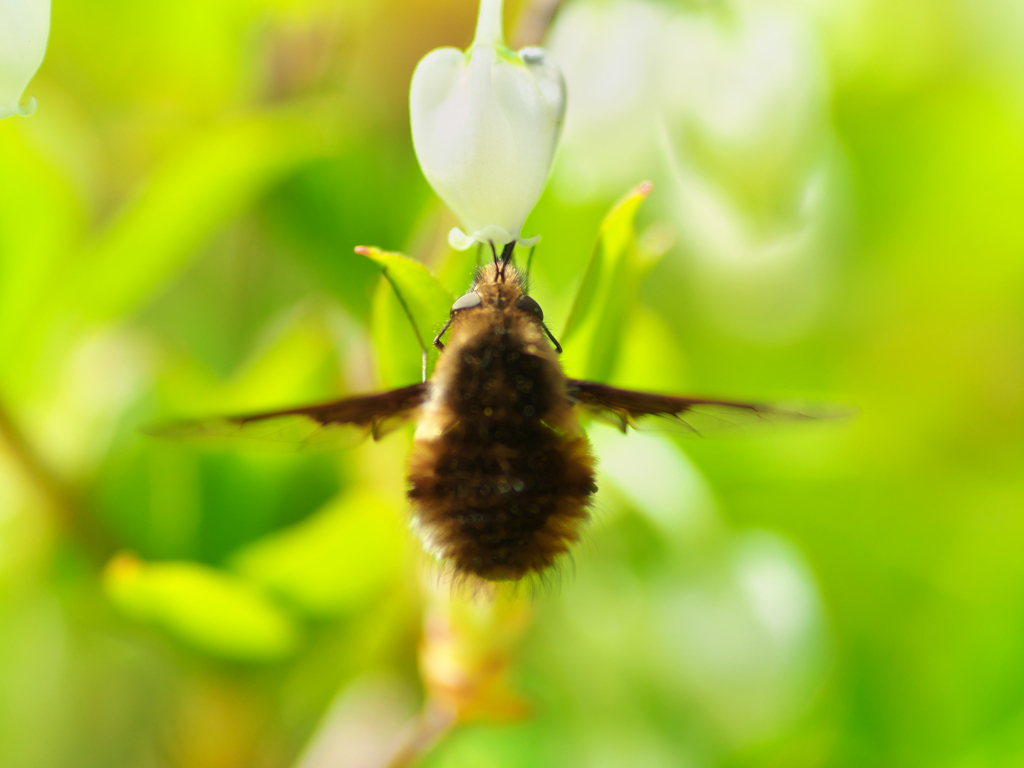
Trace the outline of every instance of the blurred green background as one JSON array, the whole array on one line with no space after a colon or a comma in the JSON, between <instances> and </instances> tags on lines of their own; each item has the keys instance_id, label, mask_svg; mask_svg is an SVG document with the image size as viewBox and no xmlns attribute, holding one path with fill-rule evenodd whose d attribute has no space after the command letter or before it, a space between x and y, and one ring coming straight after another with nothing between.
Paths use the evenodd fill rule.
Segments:
<instances>
[{"instance_id":1,"label":"blurred green background","mask_svg":"<svg viewBox=\"0 0 1024 768\"><path fill-rule=\"evenodd\" d=\"M556 333L563 329L604 215L639 180L654 180L628 249L629 278L601 294L589 317L618 317L611 339L585 329L565 338L567 371L649 390L850 404L861 410L852 421L697 439L590 429L601 461L601 494L576 561L507 616L499 606L455 610L407 527L403 470L409 432L339 451L295 452L259 445L198 445L147 438L139 427L166 419L276 407L416 381L420 357L378 264L352 251L369 244L422 261L453 295L465 291L471 262L446 248L451 219L421 177L410 142L406 99L413 66L432 47L469 45L477 7L469 0L111 0L55 2L47 59L28 91L40 100L35 116L0 121L0 766L12 768L382 766L452 650L455 668L478 652L508 668L504 703L456 727L423 759L426 766L1002 766L1024 764L1024 9L1017 0L818 0L565 3L545 40L566 72L571 107L551 184L523 231L540 234L532 287ZM505 20L511 39L529 7L509 0ZM440 614L454 636L430 634Z\"/></svg>"}]
</instances>

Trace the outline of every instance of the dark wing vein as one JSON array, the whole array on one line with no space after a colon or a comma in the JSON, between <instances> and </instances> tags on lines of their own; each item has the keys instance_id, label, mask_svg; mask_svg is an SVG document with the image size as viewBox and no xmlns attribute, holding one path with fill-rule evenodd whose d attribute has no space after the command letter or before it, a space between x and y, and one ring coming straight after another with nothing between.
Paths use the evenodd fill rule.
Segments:
<instances>
[{"instance_id":1,"label":"dark wing vein","mask_svg":"<svg viewBox=\"0 0 1024 768\"><path fill-rule=\"evenodd\" d=\"M427 397L428 383L419 383L402 388L374 394L345 398L312 405L270 411L172 423L145 430L150 435L173 438L199 438L254 439L304 446L337 444L345 436L351 438L364 437L368 434L377 439L410 418Z\"/></svg>"},{"instance_id":2,"label":"dark wing vein","mask_svg":"<svg viewBox=\"0 0 1024 768\"><path fill-rule=\"evenodd\" d=\"M634 391L583 380L569 379L567 383L568 396L573 403L599 419L611 424L624 432L630 427L636 429L641 421L647 427L661 422L664 427L675 426L694 434L767 422L800 421L844 416L850 414L842 409L819 406L791 406L675 396Z\"/></svg>"}]
</instances>

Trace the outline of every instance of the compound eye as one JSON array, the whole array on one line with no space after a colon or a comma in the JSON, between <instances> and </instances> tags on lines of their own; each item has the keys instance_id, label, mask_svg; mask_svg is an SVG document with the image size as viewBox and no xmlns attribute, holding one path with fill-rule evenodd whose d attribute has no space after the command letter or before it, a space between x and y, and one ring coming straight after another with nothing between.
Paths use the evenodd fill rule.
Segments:
<instances>
[{"instance_id":1,"label":"compound eye","mask_svg":"<svg viewBox=\"0 0 1024 768\"><path fill-rule=\"evenodd\" d=\"M480 306L482 302L481 297L475 292L471 291L458 298L452 306L450 313L452 315L458 311Z\"/></svg>"},{"instance_id":2,"label":"compound eye","mask_svg":"<svg viewBox=\"0 0 1024 768\"><path fill-rule=\"evenodd\" d=\"M531 297L523 293L515 302L516 308L522 311L528 312L535 315L538 319L543 320L543 311L537 302Z\"/></svg>"}]
</instances>

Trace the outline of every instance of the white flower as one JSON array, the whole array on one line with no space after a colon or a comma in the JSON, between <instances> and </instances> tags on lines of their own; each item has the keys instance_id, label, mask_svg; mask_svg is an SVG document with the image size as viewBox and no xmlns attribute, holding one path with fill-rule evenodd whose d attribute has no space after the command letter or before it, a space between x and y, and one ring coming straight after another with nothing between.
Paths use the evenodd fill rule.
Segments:
<instances>
[{"instance_id":1,"label":"white flower","mask_svg":"<svg viewBox=\"0 0 1024 768\"><path fill-rule=\"evenodd\" d=\"M702 167L703 172L762 188L767 199L776 199L795 173L804 173L821 146L820 138L827 119L827 89L822 58L809 25L800 14L741 0L726 3L730 13L683 11L648 0L612 0L608 2L575 1L561 11L548 42L562 67L572 94L555 188L563 197L586 199L613 197L640 178L658 177L665 164L663 141L667 135L682 162Z\"/></svg>"},{"instance_id":2,"label":"white flower","mask_svg":"<svg viewBox=\"0 0 1024 768\"><path fill-rule=\"evenodd\" d=\"M641 179L651 177L659 161L656 150L661 109L662 34L672 16L669 7L640 0L619 0L615 2L571 2L562 7L547 42L561 66L573 98L567 113L558 169L553 182L560 197L582 201L601 198L615 199Z\"/></svg>"},{"instance_id":3,"label":"white flower","mask_svg":"<svg viewBox=\"0 0 1024 768\"><path fill-rule=\"evenodd\" d=\"M738 14L727 27L710 18L679 15L665 27L665 72L670 73L663 83L663 110L676 143L700 154L702 161L724 175L744 175L750 184L759 184L771 198L792 174L805 172L809 158L821 148L817 140L826 121L827 88L822 57L807 21L793 12L752 8Z\"/></svg>"},{"instance_id":4,"label":"white flower","mask_svg":"<svg viewBox=\"0 0 1024 768\"><path fill-rule=\"evenodd\" d=\"M467 232L454 228L448 236L453 247L462 250L477 242L501 245L517 240L528 246L539 238L522 239L519 231L544 188L562 126L566 102L565 86L560 70L545 50L533 46L515 52L504 46L501 17L502 0L481 0L475 39L467 52L450 47L434 50L421 60L411 80L410 109L413 143L422 170L436 192L457 217Z\"/></svg>"},{"instance_id":5,"label":"white flower","mask_svg":"<svg viewBox=\"0 0 1024 768\"><path fill-rule=\"evenodd\" d=\"M689 3L687 8L651 0L572 0L561 11L547 43L562 66L572 94L553 191L563 200L582 201L610 200L638 179L651 178L662 192L653 204L675 223L683 251L694 266L695 294L705 297L707 310L733 332L761 340L790 338L808 327L823 304L826 271L823 259L836 248L846 205L845 184L828 117L829 82L814 28L795 6L819 0L729 0L717 3Z\"/></svg>"},{"instance_id":6,"label":"white flower","mask_svg":"<svg viewBox=\"0 0 1024 768\"><path fill-rule=\"evenodd\" d=\"M36 102L33 96L24 106L18 105L23 92L41 64L44 57L50 24L50 0L0 0L0 119L16 114L27 115L34 111Z\"/></svg>"}]
</instances>

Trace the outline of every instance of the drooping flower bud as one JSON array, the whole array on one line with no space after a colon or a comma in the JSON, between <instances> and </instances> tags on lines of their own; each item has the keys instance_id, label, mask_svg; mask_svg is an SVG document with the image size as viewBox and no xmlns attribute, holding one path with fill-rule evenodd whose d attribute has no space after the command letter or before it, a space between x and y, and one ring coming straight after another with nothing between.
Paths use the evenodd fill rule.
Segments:
<instances>
[{"instance_id":1,"label":"drooping flower bud","mask_svg":"<svg viewBox=\"0 0 1024 768\"><path fill-rule=\"evenodd\" d=\"M50 0L0 0L0 119L16 114L29 115L35 110L36 102L33 96L25 105L19 105L23 92L43 61L50 26Z\"/></svg>"},{"instance_id":2,"label":"drooping flower bud","mask_svg":"<svg viewBox=\"0 0 1024 768\"><path fill-rule=\"evenodd\" d=\"M481 0L475 39L467 52L452 48L435 49L420 61L411 81L410 108L413 143L422 170L436 192L458 218L466 232L454 227L448 237L452 246L463 251L475 242L490 242L497 246L517 240L528 246L538 238L522 239L519 231L544 188L562 126L566 103L566 90L561 72L546 50L531 46L515 52L505 47L501 22L502 0Z\"/></svg>"}]
</instances>

